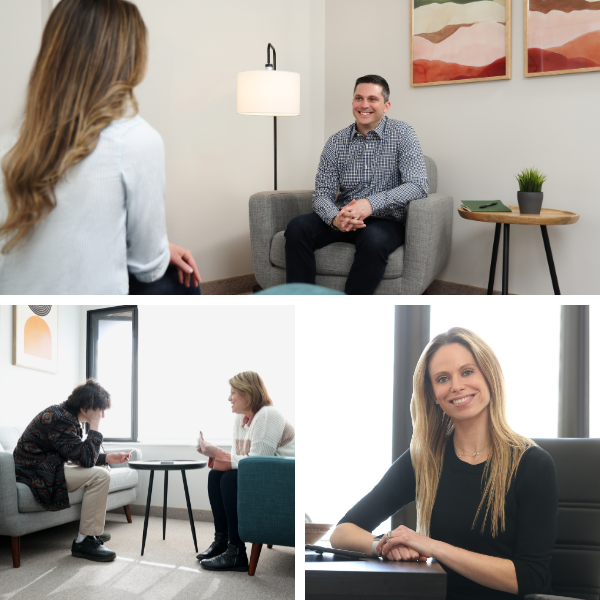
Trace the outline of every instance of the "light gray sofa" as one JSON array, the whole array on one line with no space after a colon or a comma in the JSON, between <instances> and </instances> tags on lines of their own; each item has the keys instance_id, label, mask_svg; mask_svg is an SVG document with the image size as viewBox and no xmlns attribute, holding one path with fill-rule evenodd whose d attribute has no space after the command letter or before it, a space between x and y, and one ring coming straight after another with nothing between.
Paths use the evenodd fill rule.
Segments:
<instances>
[{"instance_id":1,"label":"light gray sofa","mask_svg":"<svg viewBox=\"0 0 600 600\"><path fill-rule=\"evenodd\" d=\"M69 494L70 508L54 512L47 511L39 504L28 486L16 481L13 451L23 430L16 427L0 425L0 444L5 451L0 451L0 535L11 536L13 567L20 567L20 536L80 519L83 496L84 491L80 489ZM107 503L107 511L123 506L128 522L132 523L129 505L134 503L140 492L140 483L137 471L130 469L126 463L121 465L111 465L111 479ZM141 450L134 449L130 460L141 460ZM110 453L132 449L124 447L123 449L111 449Z\"/></svg>"},{"instance_id":2,"label":"light gray sofa","mask_svg":"<svg viewBox=\"0 0 600 600\"><path fill-rule=\"evenodd\" d=\"M409 202L407 215L405 243L390 255L384 278L376 290L375 294L422 294L446 265L450 252L452 230L453 198L437 192L437 166L431 158L425 157L429 186L429 197ZM284 230L291 219L299 215L312 212L312 190L298 191L270 191L254 194L249 202L251 245L255 277L263 289L286 283ZM354 258L355 246L348 243L335 243L315 252L317 269L316 284L330 288L343 291Z\"/></svg>"}]
</instances>

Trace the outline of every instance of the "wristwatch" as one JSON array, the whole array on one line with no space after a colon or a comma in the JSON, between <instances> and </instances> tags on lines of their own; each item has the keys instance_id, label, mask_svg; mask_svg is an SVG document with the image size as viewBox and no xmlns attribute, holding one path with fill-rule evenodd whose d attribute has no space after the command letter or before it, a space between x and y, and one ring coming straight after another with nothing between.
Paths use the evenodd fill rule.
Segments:
<instances>
[{"instance_id":1,"label":"wristwatch","mask_svg":"<svg viewBox=\"0 0 600 600\"><path fill-rule=\"evenodd\" d=\"M374 556L380 557L379 556L377 552L377 548L378 542L386 535L381 533L378 537L377 535L373 540L372 547L372 549Z\"/></svg>"}]
</instances>

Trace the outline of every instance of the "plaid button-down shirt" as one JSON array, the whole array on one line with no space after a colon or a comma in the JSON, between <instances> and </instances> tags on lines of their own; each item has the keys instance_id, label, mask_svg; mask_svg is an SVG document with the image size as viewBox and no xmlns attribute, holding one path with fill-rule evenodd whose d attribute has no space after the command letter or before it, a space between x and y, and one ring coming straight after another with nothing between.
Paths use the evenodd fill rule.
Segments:
<instances>
[{"instance_id":1,"label":"plaid button-down shirt","mask_svg":"<svg viewBox=\"0 0 600 600\"><path fill-rule=\"evenodd\" d=\"M424 160L419 141L412 127L405 122L394 120L384 116L380 124L365 137L359 133L354 124L331 136L323 149L316 178L312 204L314 212L330 225L340 209L354 199L368 198L373 210L372 216L403 222L406 218L406 206L410 201L428 196L429 187Z\"/></svg>"}]
</instances>

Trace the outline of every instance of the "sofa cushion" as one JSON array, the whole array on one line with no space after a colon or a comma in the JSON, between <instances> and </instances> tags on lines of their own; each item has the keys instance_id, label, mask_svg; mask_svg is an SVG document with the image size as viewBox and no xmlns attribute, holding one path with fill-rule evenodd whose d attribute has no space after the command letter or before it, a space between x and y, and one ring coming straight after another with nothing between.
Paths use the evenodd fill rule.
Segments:
<instances>
[{"instance_id":1,"label":"sofa cushion","mask_svg":"<svg viewBox=\"0 0 600 600\"><path fill-rule=\"evenodd\" d=\"M117 492L122 490L136 487L138 483L138 472L130 468L111 468L111 479L109 489L109 493ZM25 484L17 482L18 509L20 513L29 512L44 512L45 510L36 500L30 488ZM83 499L84 490L80 489L68 494L70 505L80 504Z\"/></svg>"},{"instance_id":2,"label":"sofa cushion","mask_svg":"<svg viewBox=\"0 0 600 600\"><path fill-rule=\"evenodd\" d=\"M337 242L316 251L315 252L317 275L334 275L347 277L354 259L355 246L349 243ZM396 279L402 275L404 259L404 246L400 246L389 256L388 263L383 279ZM280 231L273 238L270 253L270 260L274 265L285 269L285 241L284 232Z\"/></svg>"},{"instance_id":3,"label":"sofa cushion","mask_svg":"<svg viewBox=\"0 0 600 600\"><path fill-rule=\"evenodd\" d=\"M22 433L23 428L19 428L12 426L0 425L0 443L4 449L4 451L12 454L17 443Z\"/></svg>"}]
</instances>

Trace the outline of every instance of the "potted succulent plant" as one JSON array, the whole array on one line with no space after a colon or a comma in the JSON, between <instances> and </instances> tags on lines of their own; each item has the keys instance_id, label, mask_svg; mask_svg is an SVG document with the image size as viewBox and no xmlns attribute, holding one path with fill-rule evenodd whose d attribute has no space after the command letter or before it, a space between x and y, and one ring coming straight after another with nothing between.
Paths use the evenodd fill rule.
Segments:
<instances>
[{"instance_id":1,"label":"potted succulent plant","mask_svg":"<svg viewBox=\"0 0 600 600\"><path fill-rule=\"evenodd\" d=\"M543 200L542 184L546 181L547 177L534 167L530 169L525 169L519 174L515 176L519 183L520 190L517 194L519 207L521 214L540 214Z\"/></svg>"}]
</instances>

